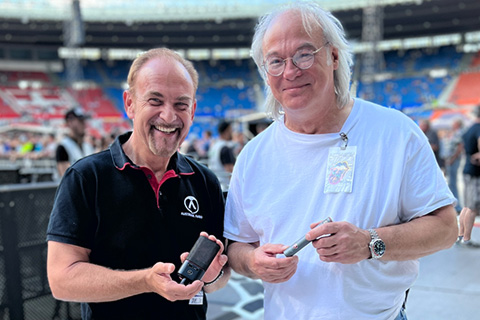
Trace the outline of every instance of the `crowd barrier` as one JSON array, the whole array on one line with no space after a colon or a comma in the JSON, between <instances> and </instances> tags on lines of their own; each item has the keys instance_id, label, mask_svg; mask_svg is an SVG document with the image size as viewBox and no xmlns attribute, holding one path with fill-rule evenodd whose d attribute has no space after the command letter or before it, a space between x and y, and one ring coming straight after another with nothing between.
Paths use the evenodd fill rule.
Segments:
<instances>
[{"instance_id":1,"label":"crowd barrier","mask_svg":"<svg viewBox=\"0 0 480 320\"><path fill-rule=\"evenodd\" d=\"M17 184L8 184L0 185L0 320L36 320L68 318L73 319L69 311L53 298L49 288L46 270L47 247L46 240L46 231L58 183L54 182L41 182L39 183ZM65 317L61 317L61 311L69 313Z\"/></svg>"}]
</instances>

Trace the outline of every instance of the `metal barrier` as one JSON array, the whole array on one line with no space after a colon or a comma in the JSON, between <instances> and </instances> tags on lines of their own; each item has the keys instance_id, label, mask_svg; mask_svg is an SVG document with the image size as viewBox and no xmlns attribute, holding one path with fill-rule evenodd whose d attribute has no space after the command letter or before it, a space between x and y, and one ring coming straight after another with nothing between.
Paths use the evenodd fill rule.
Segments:
<instances>
[{"instance_id":1,"label":"metal barrier","mask_svg":"<svg viewBox=\"0 0 480 320\"><path fill-rule=\"evenodd\" d=\"M55 312L59 305L51 295L46 272L47 245L45 239L48 222L58 184L54 182L41 182L43 183L22 184L0 185L0 320L22 320L51 319L55 316Z\"/></svg>"}]
</instances>

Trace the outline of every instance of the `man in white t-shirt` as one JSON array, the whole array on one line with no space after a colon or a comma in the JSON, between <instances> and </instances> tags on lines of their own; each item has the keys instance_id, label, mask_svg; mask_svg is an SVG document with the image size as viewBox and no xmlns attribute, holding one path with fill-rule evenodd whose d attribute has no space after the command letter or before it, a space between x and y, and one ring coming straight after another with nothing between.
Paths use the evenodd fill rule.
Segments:
<instances>
[{"instance_id":1,"label":"man in white t-shirt","mask_svg":"<svg viewBox=\"0 0 480 320\"><path fill-rule=\"evenodd\" d=\"M267 85L267 107L276 121L246 145L237 158L227 197L224 236L231 240L228 249L229 263L236 272L263 281L265 289L265 319L328 319L376 319L394 320L406 319L404 304L407 292L418 276L418 258L452 246L457 238L455 199L449 190L426 137L414 122L398 111L386 108L349 96L350 73L352 60L342 27L336 18L313 3L298 2L275 10L260 19L253 39L252 55ZM313 242L293 256L284 256L285 250L303 236ZM318 223L329 216L334 221L317 227Z\"/></svg>"}]
</instances>

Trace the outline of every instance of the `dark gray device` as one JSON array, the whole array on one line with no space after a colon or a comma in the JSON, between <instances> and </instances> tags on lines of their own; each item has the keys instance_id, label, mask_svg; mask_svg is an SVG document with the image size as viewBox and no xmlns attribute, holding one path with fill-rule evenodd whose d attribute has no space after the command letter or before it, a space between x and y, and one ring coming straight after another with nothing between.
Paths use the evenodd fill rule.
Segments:
<instances>
[{"instance_id":1,"label":"dark gray device","mask_svg":"<svg viewBox=\"0 0 480 320\"><path fill-rule=\"evenodd\" d=\"M294 255L311 242L305 239L305 235L303 237L299 239L293 244L284 251L284 255L287 257L290 257ZM326 223L331 222L332 222L332 218L328 217L317 225L315 228ZM319 237L320 238L324 236L328 236L329 235L324 235Z\"/></svg>"},{"instance_id":2,"label":"dark gray device","mask_svg":"<svg viewBox=\"0 0 480 320\"><path fill-rule=\"evenodd\" d=\"M181 279L181 283L186 285L196 280L201 280L203 276L218 252L220 247L217 243L203 236L200 236L192 248L189 254L184 262L180 268L178 274Z\"/></svg>"}]
</instances>

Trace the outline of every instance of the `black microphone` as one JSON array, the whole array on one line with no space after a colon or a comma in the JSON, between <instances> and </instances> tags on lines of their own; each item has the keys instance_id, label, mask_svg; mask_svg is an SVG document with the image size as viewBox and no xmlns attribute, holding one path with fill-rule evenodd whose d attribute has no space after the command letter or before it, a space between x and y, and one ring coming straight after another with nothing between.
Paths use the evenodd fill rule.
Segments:
<instances>
[{"instance_id":1,"label":"black microphone","mask_svg":"<svg viewBox=\"0 0 480 320\"><path fill-rule=\"evenodd\" d=\"M200 236L189 253L186 259L180 268L178 272L179 277L182 279L180 283L186 285L196 280L201 280L206 271L218 252L220 247L217 243L203 236Z\"/></svg>"}]
</instances>

